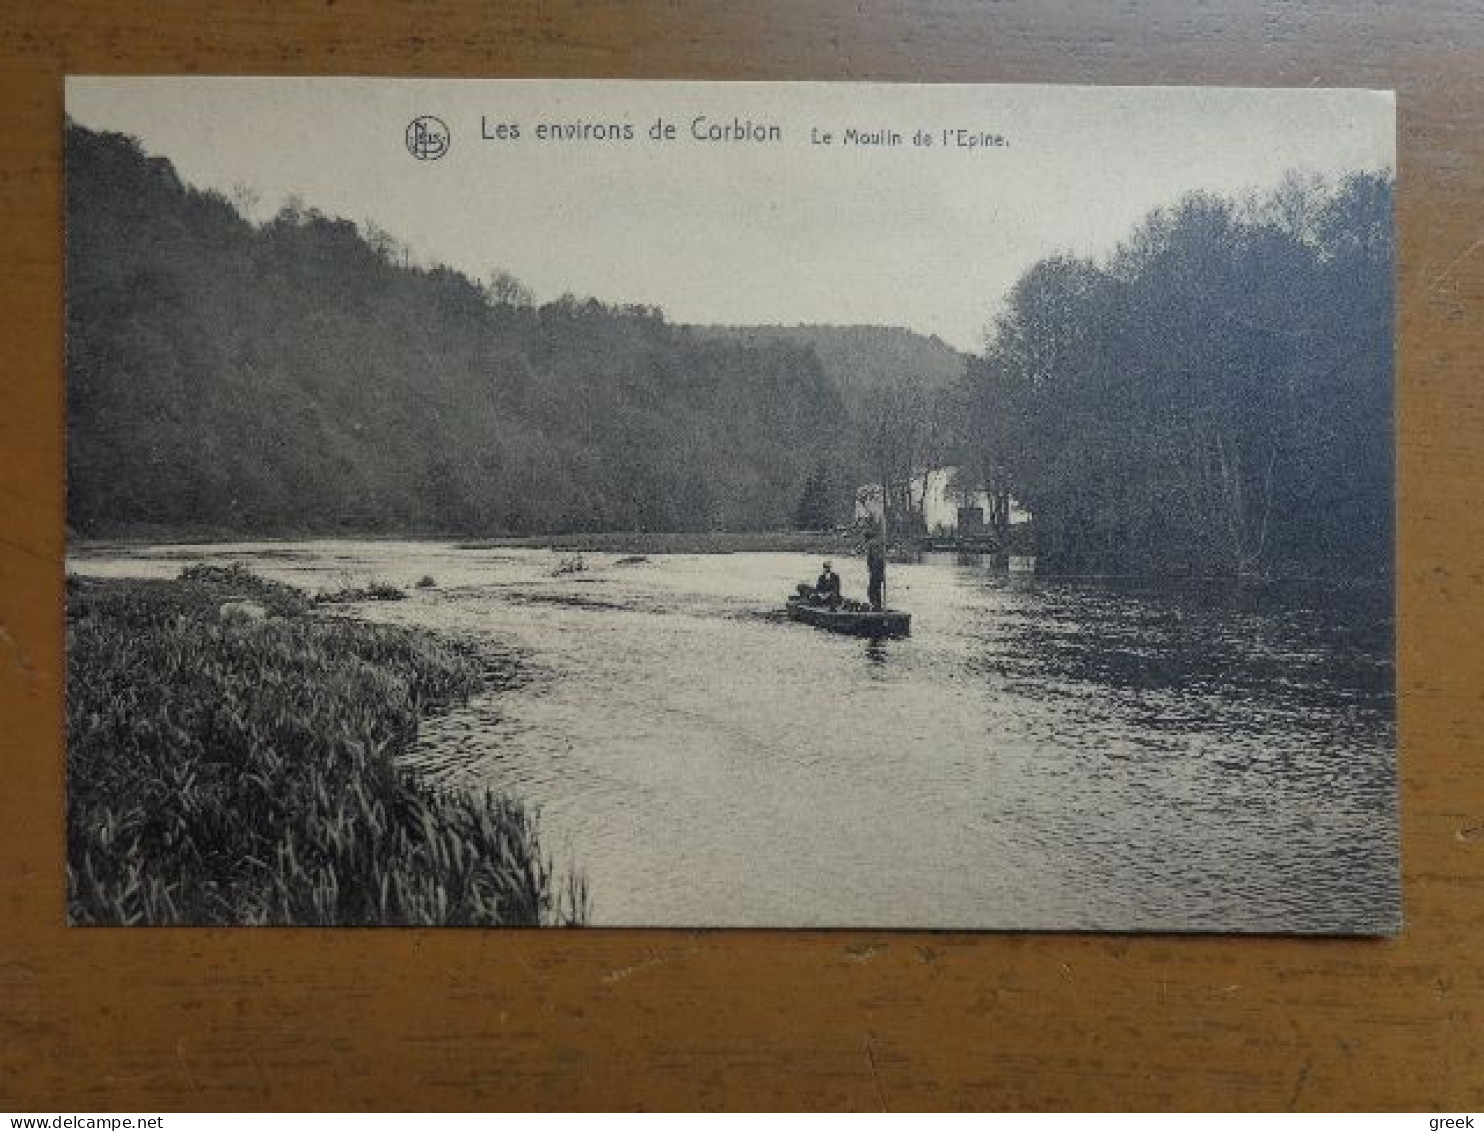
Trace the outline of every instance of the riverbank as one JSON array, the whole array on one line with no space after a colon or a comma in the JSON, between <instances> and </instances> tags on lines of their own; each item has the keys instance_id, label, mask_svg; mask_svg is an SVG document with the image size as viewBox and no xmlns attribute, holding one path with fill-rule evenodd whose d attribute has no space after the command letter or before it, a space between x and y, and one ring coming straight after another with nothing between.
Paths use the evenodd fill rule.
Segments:
<instances>
[{"instance_id":1,"label":"riverbank","mask_svg":"<svg viewBox=\"0 0 1484 1131\"><path fill-rule=\"evenodd\" d=\"M558 876L541 852L534 816L521 801L492 793L476 796L434 790L397 763L416 737L420 717L460 703L487 685L486 663L472 650L424 631L369 623L314 611L305 593L236 568L192 567L175 581L67 581L68 914L74 924L549 925L582 921L587 901L580 879Z\"/></svg>"},{"instance_id":2,"label":"riverbank","mask_svg":"<svg viewBox=\"0 0 1484 1131\"><path fill-rule=\"evenodd\" d=\"M106 536L68 535L68 554L94 555L124 552L139 546L187 548L247 541L257 545L291 544L328 539L339 539L365 543L453 542L458 548L472 550L508 548L544 549L568 553L607 553L641 555L771 552L848 555L863 543L860 535L853 533L781 531L763 532L641 532L625 531L559 534L497 535L476 537L420 532L397 534L288 534L247 536L239 532L175 531L166 536L131 532Z\"/></svg>"},{"instance_id":3,"label":"riverbank","mask_svg":"<svg viewBox=\"0 0 1484 1131\"><path fill-rule=\"evenodd\" d=\"M862 538L852 533L779 531L775 532L608 532L581 534L496 537L458 542L459 549L529 548L571 553L606 553L640 555L764 553L802 553L814 555L848 555L860 544Z\"/></svg>"}]
</instances>

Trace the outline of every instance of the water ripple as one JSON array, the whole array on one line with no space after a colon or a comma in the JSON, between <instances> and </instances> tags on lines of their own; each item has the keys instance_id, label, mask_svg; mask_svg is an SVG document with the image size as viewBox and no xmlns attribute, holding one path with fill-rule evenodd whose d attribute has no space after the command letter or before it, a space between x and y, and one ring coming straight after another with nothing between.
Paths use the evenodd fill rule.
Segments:
<instances>
[{"instance_id":1,"label":"water ripple","mask_svg":"<svg viewBox=\"0 0 1484 1131\"><path fill-rule=\"evenodd\" d=\"M310 586L374 579L405 585L431 574L439 585L359 614L419 624L475 640L504 676L466 707L426 721L411 762L446 786L507 789L539 805L547 848L587 870L598 924L789 925L1360 932L1389 930L1399 919L1390 596L1299 587L1258 590L1012 581L951 557L892 567L892 599L915 614L910 639L869 644L786 622L781 599L819 563L786 553L653 557L639 568L592 554L582 575L553 576L554 555L526 550L476 551L423 543L324 543L195 549L199 557L230 554L269 575ZM188 552L92 556L74 566L95 571L177 571ZM864 590L863 567L839 562L848 593Z\"/></svg>"}]
</instances>

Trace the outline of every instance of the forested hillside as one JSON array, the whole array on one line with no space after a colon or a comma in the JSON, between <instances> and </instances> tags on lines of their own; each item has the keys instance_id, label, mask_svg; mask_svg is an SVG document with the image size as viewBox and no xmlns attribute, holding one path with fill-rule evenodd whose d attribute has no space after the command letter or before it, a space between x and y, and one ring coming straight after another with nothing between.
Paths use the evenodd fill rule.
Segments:
<instances>
[{"instance_id":1,"label":"forested hillside","mask_svg":"<svg viewBox=\"0 0 1484 1131\"><path fill-rule=\"evenodd\" d=\"M812 350L796 344L721 340L667 324L660 311L565 298L539 307L509 278L485 286L447 268L410 266L386 234L295 206L260 227L250 223L223 197L184 186L167 160L147 157L133 139L67 126L67 314L69 526L79 534L194 532L530 532L614 529L748 529L789 525L810 474L834 461L843 403Z\"/></svg>"},{"instance_id":2,"label":"forested hillside","mask_svg":"<svg viewBox=\"0 0 1484 1131\"><path fill-rule=\"evenodd\" d=\"M866 325L805 325L785 326L712 326L695 328L697 332L721 340L753 345L785 344L813 349L828 375L849 403L859 402L878 390L910 383L929 396L962 380L968 358L938 337L923 335L902 327Z\"/></svg>"}]
</instances>

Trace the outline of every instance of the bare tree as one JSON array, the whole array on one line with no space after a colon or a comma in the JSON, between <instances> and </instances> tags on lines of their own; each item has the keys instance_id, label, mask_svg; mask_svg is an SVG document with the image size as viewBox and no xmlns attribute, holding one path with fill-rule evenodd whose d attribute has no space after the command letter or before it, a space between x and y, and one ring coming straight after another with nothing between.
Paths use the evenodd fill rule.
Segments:
<instances>
[{"instance_id":1,"label":"bare tree","mask_svg":"<svg viewBox=\"0 0 1484 1131\"><path fill-rule=\"evenodd\" d=\"M882 521L887 531L904 530L923 514L930 471L940 467L949 441L946 398L929 396L924 390L924 382L906 378L865 391L860 417L861 449L867 465L878 479L882 490ZM921 483L914 496L914 485Z\"/></svg>"},{"instance_id":2,"label":"bare tree","mask_svg":"<svg viewBox=\"0 0 1484 1131\"><path fill-rule=\"evenodd\" d=\"M492 305L520 308L531 308L534 304L534 296L531 290L509 271L500 270L491 274L484 288L486 296Z\"/></svg>"}]
</instances>

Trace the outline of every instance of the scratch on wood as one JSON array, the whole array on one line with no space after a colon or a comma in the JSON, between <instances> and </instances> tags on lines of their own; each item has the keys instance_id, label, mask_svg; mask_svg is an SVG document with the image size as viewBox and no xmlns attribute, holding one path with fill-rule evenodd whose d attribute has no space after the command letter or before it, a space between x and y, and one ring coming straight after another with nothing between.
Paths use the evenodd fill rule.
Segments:
<instances>
[{"instance_id":1,"label":"scratch on wood","mask_svg":"<svg viewBox=\"0 0 1484 1131\"><path fill-rule=\"evenodd\" d=\"M940 965L943 952L933 947L924 945L915 947L914 951L918 961L922 964L935 969Z\"/></svg>"},{"instance_id":2,"label":"scratch on wood","mask_svg":"<svg viewBox=\"0 0 1484 1131\"><path fill-rule=\"evenodd\" d=\"M255 1050L249 1046L247 1050L249 1062L259 1083L262 1095L266 1096L271 1094L272 1088L271 1082Z\"/></svg>"},{"instance_id":3,"label":"scratch on wood","mask_svg":"<svg viewBox=\"0 0 1484 1131\"><path fill-rule=\"evenodd\" d=\"M652 953L648 959L607 971L602 977L602 981L611 984L624 980L635 973L664 965L678 958L697 953L697 948L688 948L684 950L665 953Z\"/></svg>"},{"instance_id":4,"label":"scratch on wood","mask_svg":"<svg viewBox=\"0 0 1484 1131\"><path fill-rule=\"evenodd\" d=\"M867 1033L864 1043L865 1052L877 1096L878 1106L881 1111L888 1111L889 1107L885 1093L876 1057L874 1037Z\"/></svg>"},{"instance_id":5,"label":"scratch on wood","mask_svg":"<svg viewBox=\"0 0 1484 1131\"><path fill-rule=\"evenodd\" d=\"M1449 281L1455 270L1459 265L1473 255L1484 243L1484 236L1473 242L1470 246L1447 263L1427 284L1426 293L1430 296L1436 296L1443 285Z\"/></svg>"},{"instance_id":6,"label":"scratch on wood","mask_svg":"<svg viewBox=\"0 0 1484 1131\"><path fill-rule=\"evenodd\" d=\"M1311 1060L1306 1059L1300 1068L1297 1075L1293 1089L1290 1095L1287 1107L1289 1111L1297 1110L1298 1101L1309 1077L1312 1065Z\"/></svg>"},{"instance_id":7,"label":"scratch on wood","mask_svg":"<svg viewBox=\"0 0 1484 1131\"><path fill-rule=\"evenodd\" d=\"M177 1041L175 1048L176 1059L192 1091L198 1093L203 1091L201 1086L187 1060L185 1052L185 1045L183 1041Z\"/></svg>"},{"instance_id":8,"label":"scratch on wood","mask_svg":"<svg viewBox=\"0 0 1484 1131\"><path fill-rule=\"evenodd\" d=\"M1064 980L1067 982L1071 999L1075 1006L1078 1001L1078 997L1075 979L1071 965L1063 962L1060 966L1060 972Z\"/></svg>"},{"instance_id":9,"label":"scratch on wood","mask_svg":"<svg viewBox=\"0 0 1484 1131\"><path fill-rule=\"evenodd\" d=\"M7 537L0 537L0 545L4 546L22 553L39 561L49 563L51 559L49 555L40 549Z\"/></svg>"},{"instance_id":10,"label":"scratch on wood","mask_svg":"<svg viewBox=\"0 0 1484 1131\"><path fill-rule=\"evenodd\" d=\"M0 645L4 645L16 670L24 673L31 671L31 665L24 651L11 635L5 626L0 625Z\"/></svg>"}]
</instances>

